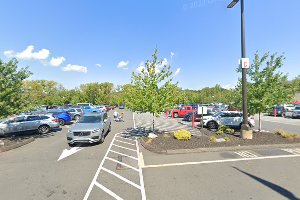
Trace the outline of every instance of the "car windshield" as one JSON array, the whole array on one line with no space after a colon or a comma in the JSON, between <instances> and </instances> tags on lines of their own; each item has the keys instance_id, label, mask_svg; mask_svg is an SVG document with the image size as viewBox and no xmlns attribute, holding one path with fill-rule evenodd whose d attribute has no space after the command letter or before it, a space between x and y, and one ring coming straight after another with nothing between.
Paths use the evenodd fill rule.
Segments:
<instances>
[{"instance_id":1,"label":"car windshield","mask_svg":"<svg viewBox=\"0 0 300 200\"><path fill-rule=\"evenodd\" d=\"M214 114L213 117L216 117L220 115L221 113L222 112L218 112Z\"/></svg>"},{"instance_id":2,"label":"car windshield","mask_svg":"<svg viewBox=\"0 0 300 200\"><path fill-rule=\"evenodd\" d=\"M77 122L80 123L100 123L101 121L101 116L99 115L95 116L84 116Z\"/></svg>"}]
</instances>

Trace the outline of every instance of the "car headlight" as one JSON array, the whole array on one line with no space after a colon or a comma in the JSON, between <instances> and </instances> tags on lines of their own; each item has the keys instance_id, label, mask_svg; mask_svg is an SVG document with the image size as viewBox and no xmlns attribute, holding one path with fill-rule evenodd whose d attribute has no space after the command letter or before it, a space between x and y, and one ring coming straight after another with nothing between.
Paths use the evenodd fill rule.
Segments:
<instances>
[{"instance_id":1,"label":"car headlight","mask_svg":"<svg viewBox=\"0 0 300 200\"><path fill-rule=\"evenodd\" d=\"M96 129L91 132L94 133L101 131L100 130L100 129Z\"/></svg>"}]
</instances>

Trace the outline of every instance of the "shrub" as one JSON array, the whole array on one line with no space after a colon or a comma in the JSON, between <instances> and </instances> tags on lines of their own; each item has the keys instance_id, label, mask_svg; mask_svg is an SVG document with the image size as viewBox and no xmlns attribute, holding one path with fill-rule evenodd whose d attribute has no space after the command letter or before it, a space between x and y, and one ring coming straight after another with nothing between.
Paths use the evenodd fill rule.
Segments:
<instances>
[{"instance_id":1,"label":"shrub","mask_svg":"<svg viewBox=\"0 0 300 200\"><path fill-rule=\"evenodd\" d=\"M230 138L228 137L224 137L224 138L226 142L230 142Z\"/></svg>"},{"instance_id":2,"label":"shrub","mask_svg":"<svg viewBox=\"0 0 300 200\"><path fill-rule=\"evenodd\" d=\"M219 130L215 132L217 135L220 135L224 133L224 131L223 130Z\"/></svg>"},{"instance_id":3,"label":"shrub","mask_svg":"<svg viewBox=\"0 0 300 200\"><path fill-rule=\"evenodd\" d=\"M164 135L163 133L163 138L170 138L170 135L165 133Z\"/></svg>"},{"instance_id":4,"label":"shrub","mask_svg":"<svg viewBox=\"0 0 300 200\"><path fill-rule=\"evenodd\" d=\"M222 131L224 133L228 128L228 127L224 125L220 125L222 126L219 126L218 130Z\"/></svg>"},{"instance_id":5,"label":"shrub","mask_svg":"<svg viewBox=\"0 0 300 200\"><path fill-rule=\"evenodd\" d=\"M286 133L284 131L279 129L280 130L276 130L275 133L276 134L281 136Z\"/></svg>"},{"instance_id":6,"label":"shrub","mask_svg":"<svg viewBox=\"0 0 300 200\"><path fill-rule=\"evenodd\" d=\"M224 131L228 134L234 134L235 132L235 130L230 128L228 128Z\"/></svg>"},{"instance_id":7,"label":"shrub","mask_svg":"<svg viewBox=\"0 0 300 200\"><path fill-rule=\"evenodd\" d=\"M189 131L185 130L179 130L174 133L174 137L179 140L187 140L191 139L191 133Z\"/></svg>"},{"instance_id":8,"label":"shrub","mask_svg":"<svg viewBox=\"0 0 300 200\"><path fill-rule=\"evenodd\" d=\"M209 140L211 142L216 142L217 140L218 139L214 136L211 136Z\"/></svg>"}]
</instances>

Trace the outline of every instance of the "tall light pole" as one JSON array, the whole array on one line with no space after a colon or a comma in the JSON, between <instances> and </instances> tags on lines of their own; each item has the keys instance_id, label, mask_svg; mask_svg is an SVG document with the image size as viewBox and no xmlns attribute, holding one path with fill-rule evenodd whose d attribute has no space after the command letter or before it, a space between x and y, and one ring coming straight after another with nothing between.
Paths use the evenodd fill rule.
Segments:
<instances>
[{"instance_id":1,"label":"tall light pole","mask_svg":"<svg viewBox=\"0 0 300 200\"><path fill-rule=\"evenodd\" d=\"M252 139L252 132L248 132L250 131L248 123L248 119L247 102L247 87L246 76L247 68L243 67L242 70L242 98L243 118L243 123L241 129L241 136L244 138ZM241 60L244 58L246 58L245 43L245 34L244 15L244 0L240 0L241 2L241 54L242 58ZM226 7L228 8L232 8L240 1L238 0L232 0L232 2ZM243 65L242 60L241 62L241 66ZM248 135L250 134L251 136Z\"/></svg>"}]
</instances>

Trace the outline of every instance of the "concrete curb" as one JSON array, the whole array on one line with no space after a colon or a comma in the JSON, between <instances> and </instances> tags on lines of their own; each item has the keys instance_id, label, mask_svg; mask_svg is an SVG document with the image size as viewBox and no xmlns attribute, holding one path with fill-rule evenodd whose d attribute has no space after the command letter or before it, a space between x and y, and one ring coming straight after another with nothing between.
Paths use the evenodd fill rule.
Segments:
<instances>
[{"instance_id":1,"label":"concrete curb","mask_svg":"<svg viewBox=\"0 0 300 200\"><path fill-rule=\"evenodd\" d=\"M0 146L0 151L3 152L7 151L20 147L29 143L35 140L33 137L30 138L22 140L22 142L18 142L15 144L14 144L7 146Z\"/></svg>"},{"instance_id":2,"label":"concrete curb","mask_svg":"<svg viewBox=\"0 0 300 200\"><path fill-rule=\"evenodd\" d=\"M140 138L139 141L141 145L142 146L147 150L154 153L161 154L165 154L169 155L176 154L186 154L193 153L212 152L229 151L244 150L263 149L285 148L291 148L300 147L300 143L292 144L281 144L261 145L256 145L240 146L220 147L201 148L191 149L183 149L169 150L157 149L155 148L151 145L146 143L143 138Z\"/></svg>"}]
</instances>

